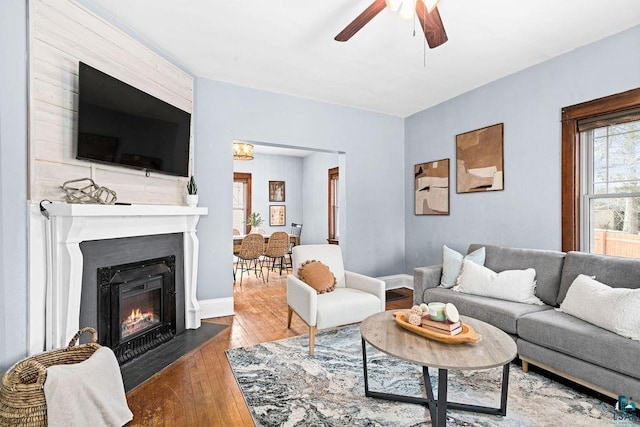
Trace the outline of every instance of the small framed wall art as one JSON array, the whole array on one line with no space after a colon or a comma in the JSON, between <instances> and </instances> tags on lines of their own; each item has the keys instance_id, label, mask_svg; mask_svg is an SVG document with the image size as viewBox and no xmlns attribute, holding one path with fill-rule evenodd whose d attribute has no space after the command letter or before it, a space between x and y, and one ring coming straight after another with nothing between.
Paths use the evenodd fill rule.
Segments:
<instances>
[{"instance_id":1,"label":"small framed wall art","mask_svg":"<svg viewBox=\"0 0 640 427\"><path fill-rule=\"evenodd\" d=\"M285 181L269 181L269 202L285 202Z\"/></svg>"},{"instance_id":2,"label":"small framed wall art","mask_svg":"<svg viewBox=\"0 0 640 427\"><path fill-rule=\"evenodd\" d=\"M456 136L457 178L457 193L463 193L493 191L504 190L503 130L504 124L500 123L491 126L461 134Z\"/></svg>"},{"instance_id":3,"label":"small framed wall art","mask_svg":"<svg viewBox=\"0 0 640 427\"><path fill-rule=\"evenodd\" d=\"M269 226L286 226L286 205L269 205Z\"/></svg>"},{"instance_id":4,"label":"small framed wall art","mask_svg":"<svg viewBox=\"0 0 640 427\"><path fill-rule=\"evenodd\" d=\"M415 191L415 215L449 215L449 188L450 184L449 163L449 159L443 159L441 160L418 164L414 165Z\"/></svg>"}]
</instances>

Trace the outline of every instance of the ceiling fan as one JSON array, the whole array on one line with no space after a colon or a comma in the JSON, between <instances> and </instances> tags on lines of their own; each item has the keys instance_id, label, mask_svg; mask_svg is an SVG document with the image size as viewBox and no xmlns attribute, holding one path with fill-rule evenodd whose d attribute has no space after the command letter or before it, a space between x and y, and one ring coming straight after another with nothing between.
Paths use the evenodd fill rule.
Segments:
<instances>
[{"instance_id":1,"label":"ceiling fan","mask_svg":"<svg viewBox=\"0 0 640 427\"><path fill-rule=\"evenodd\" d=\"M348 40L370 21L380 12L386 7L397 13L402 18L409 19L417 17L424 32L427 43L430 48L435 48L445 43L448 39L439 13L437 7L438 0L376 0L368 7L340 32L335 38L336 41L344 42Z\"/></svg>"}]
</instances>

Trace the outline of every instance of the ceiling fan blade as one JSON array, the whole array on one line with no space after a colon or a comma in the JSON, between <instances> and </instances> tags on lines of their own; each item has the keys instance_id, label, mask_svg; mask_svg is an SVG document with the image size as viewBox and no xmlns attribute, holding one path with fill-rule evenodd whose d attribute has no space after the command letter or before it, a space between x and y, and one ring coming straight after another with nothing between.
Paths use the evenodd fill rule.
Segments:
<instances>
[{"instance_id":1,"label":"ceiling fan blade","mask_svg":"<svg viewBox=\"0 0 640 427\"><path fill-rule=\"evenodd\" d=\"M341 42L347 41L382 10L387 6L385 0L376 0L359 15L338 34L334 39Z\"/></svg>"},{"instance_id":2,"label":"ceiling fan blade","mask_svg":"<svg viewBox=\"0 0 640 427\"><path fill-rule=\"evenodd\" d=\"M416 3L416 13L424 32L429 47L433 49L445 43L448 39L439 13L437 7L434 7L431 12L428 12L427 8L422 0L418 0Z\"/></svg>"}]
</instances>

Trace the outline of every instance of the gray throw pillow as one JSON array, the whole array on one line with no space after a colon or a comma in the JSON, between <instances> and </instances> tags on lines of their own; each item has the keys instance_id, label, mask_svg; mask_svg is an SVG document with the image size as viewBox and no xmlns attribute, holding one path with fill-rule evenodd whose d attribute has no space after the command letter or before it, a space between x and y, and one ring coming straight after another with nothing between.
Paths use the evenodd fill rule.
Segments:
<instances>
[{"instance_id":1,"label":"gray throw pillow","mask_svg":"<svg viewBox=\"0 0 640 427\"><path fill-rule=\"evenodd\" d=\"M443 245L443 253L442 274L440 286L446 288L451 288L456 285L456 280L460 273L462 266L463 260L466 259L484 267L486 252L484 246L465 256L456 251L449 248L445 245Z\"/></svg>"}]
</instances>

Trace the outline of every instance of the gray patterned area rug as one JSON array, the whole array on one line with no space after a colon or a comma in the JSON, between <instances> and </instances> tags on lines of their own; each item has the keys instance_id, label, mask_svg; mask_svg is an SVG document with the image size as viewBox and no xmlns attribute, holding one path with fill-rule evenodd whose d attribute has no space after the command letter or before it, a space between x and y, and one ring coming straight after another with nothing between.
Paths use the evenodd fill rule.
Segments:
<instances>
[{"instance_id":1,"label":"gray patterned area rug","mask_svg":"<svg viewBox=\"0 0 640 427\"><path fill-rule=\"evenodd\" d=\"M391 402L364 396L361 342L358 325L318 332L316 339L315 356L309 356L307 335L227 351L228 360L256 424L261 426L430 426L430 413L423 405ZM613 406L534 373L524 374L518 365L511 365L507 417L448 410L447 426L605 426L622 425L615 421ZM367 350L370 390L426 397L421 368L385 355L368 345ZM449 400L495 407L499 405L502 368L487 370L449 373ZM432 384L437 391L437 370L432 370ZM627 420L624 425L632 425Z\"/></svg>"}]
</instances>

